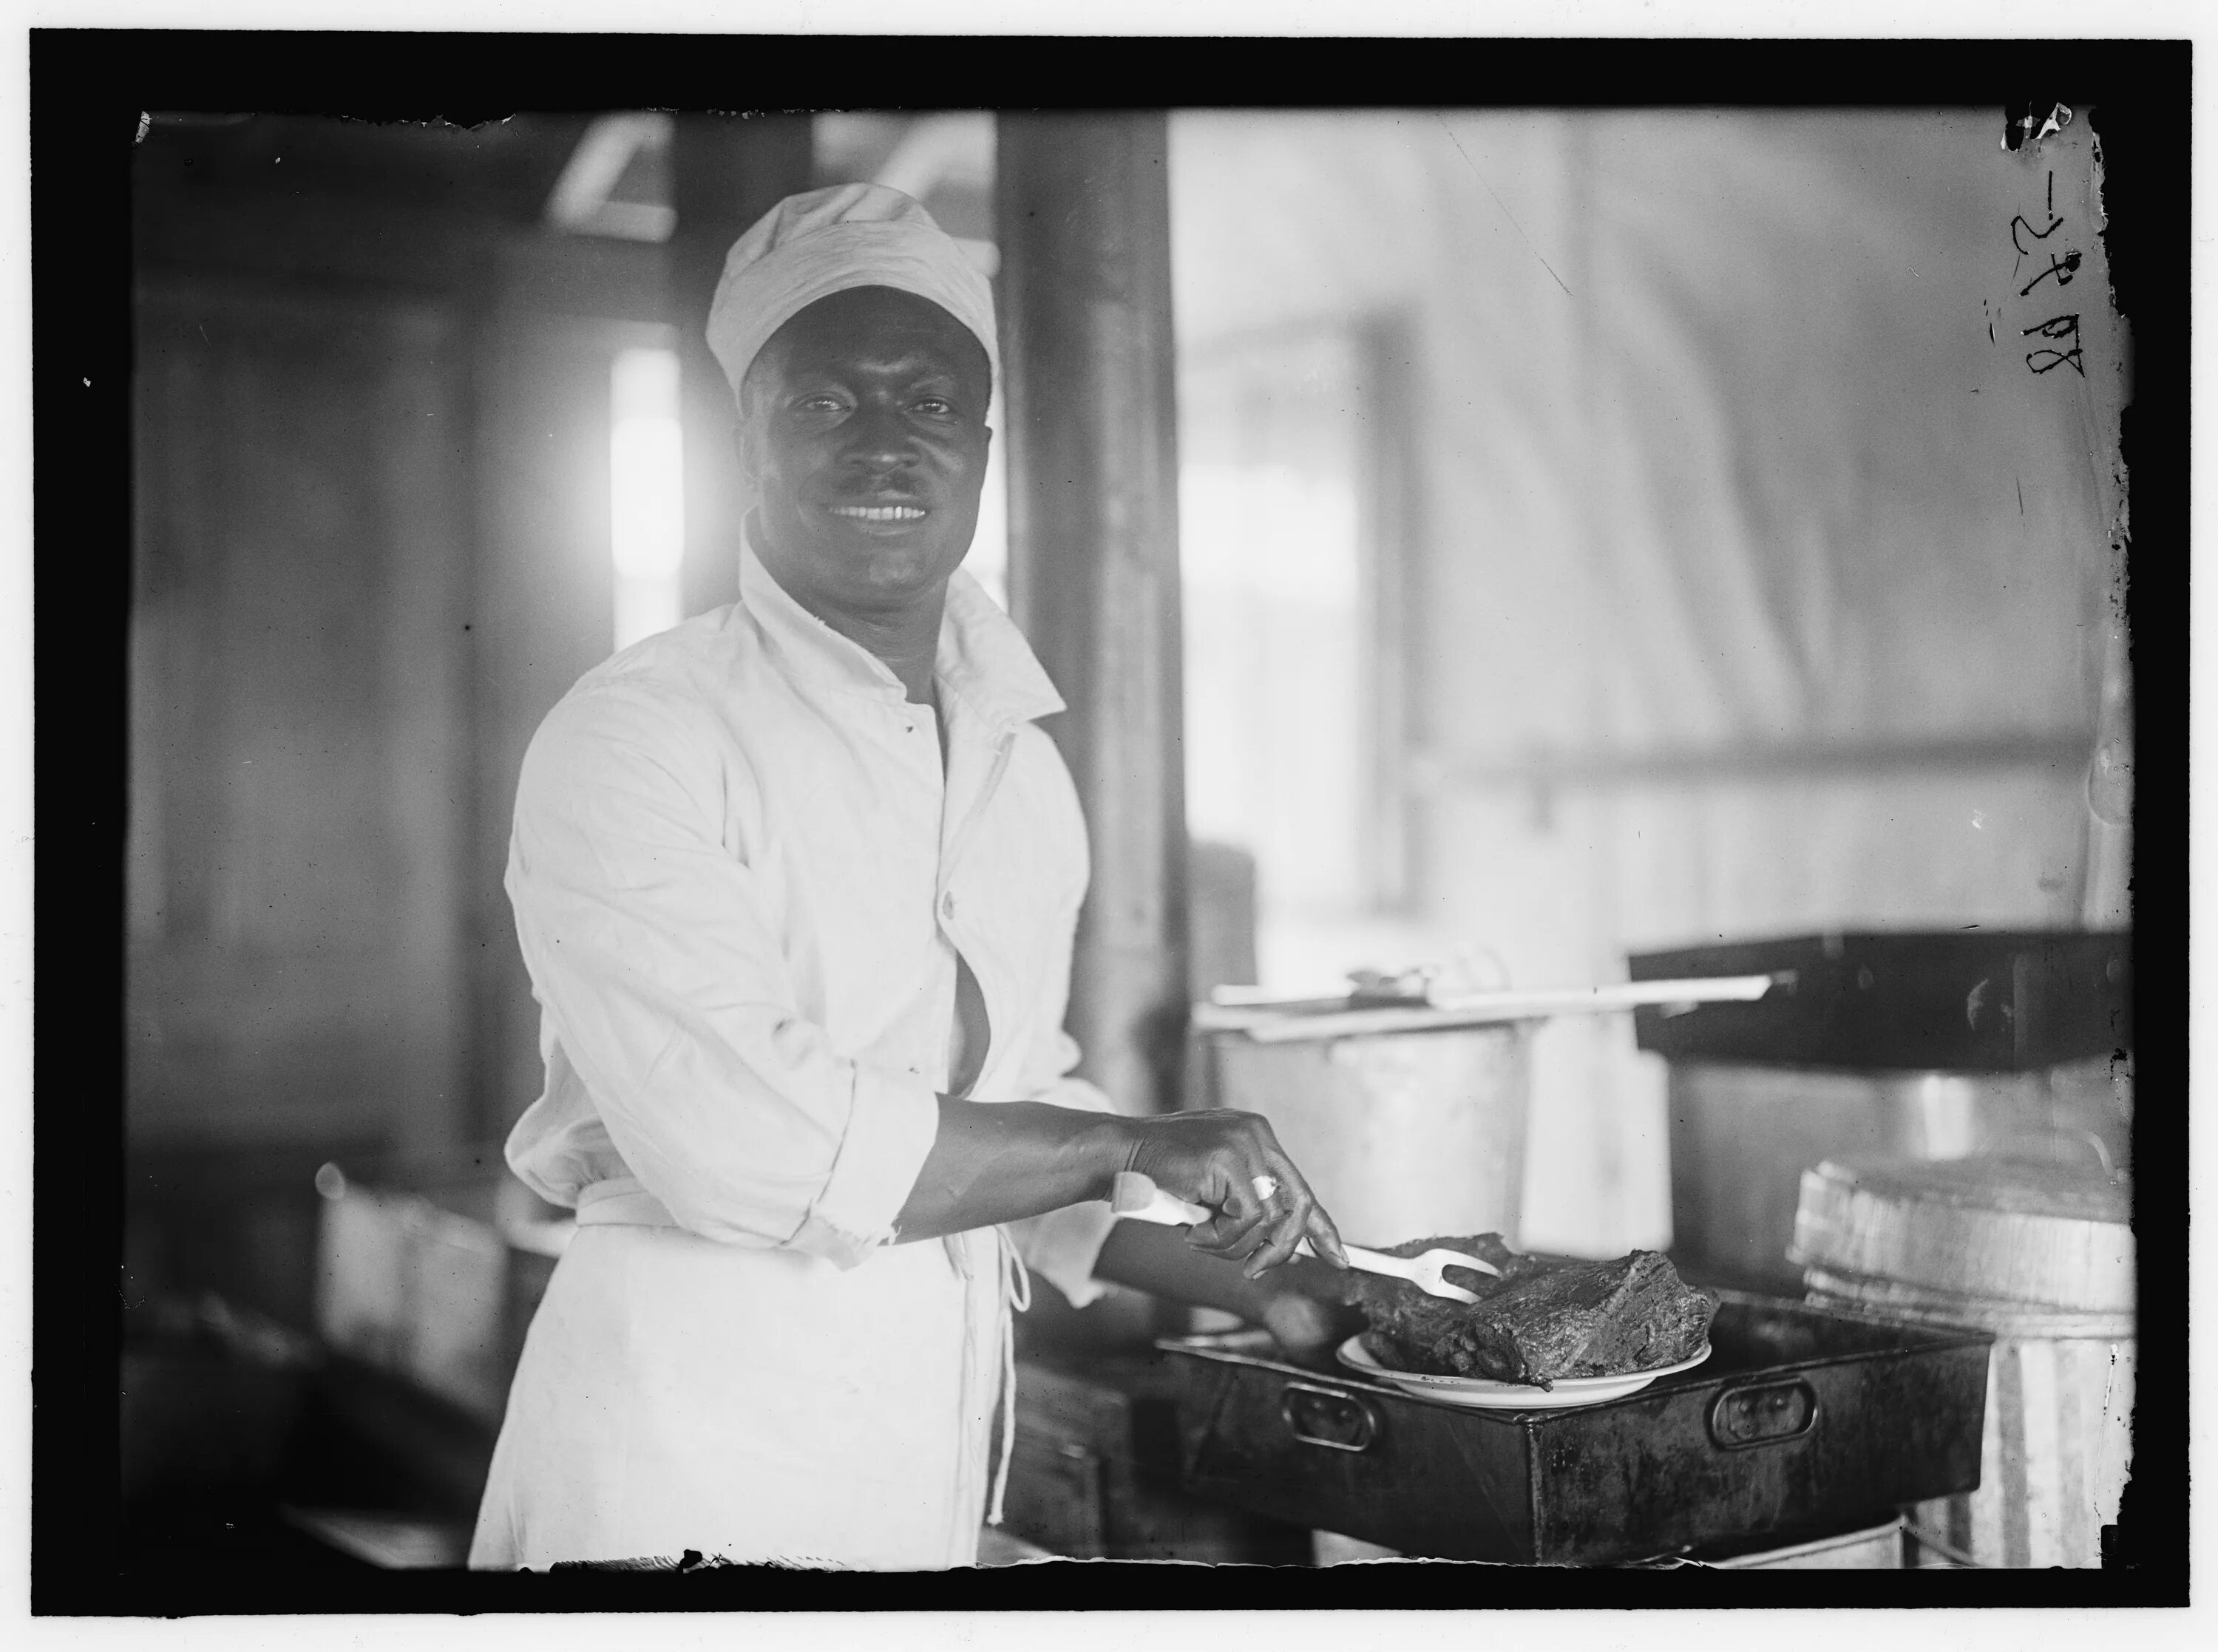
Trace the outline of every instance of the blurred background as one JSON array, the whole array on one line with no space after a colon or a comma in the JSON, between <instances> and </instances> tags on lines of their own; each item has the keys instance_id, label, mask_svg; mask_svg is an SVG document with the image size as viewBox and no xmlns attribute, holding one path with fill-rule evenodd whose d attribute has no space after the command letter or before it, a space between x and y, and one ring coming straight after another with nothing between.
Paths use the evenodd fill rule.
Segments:
<instances>
[{"instance_id":1,"label":"blurred background","mask_svg":"<svg viewBox=\"0 0 2218 1652\"><path fill-rule=\"evenodd\" d=\"M1162 925L1187 1000L1225 985L1332 993L1352 969L1454 960L1495 985L1621 982L1639 952L1800 932L2117 930L2129 851L2116 423L2129 350L2108 301L2095 163L2085 120L2012 151L1998 110L1921 112L1175 112L1164 129L1172 481L1143 480L1175 582L1169 640L1108 628L1107 674L1154 685L1167 795L1186 824ZM735 596L732 404L699 330L724 249L779 196L814 184L873 178L914 194L1003 288L1022 246L995 221L1024 143L1084 145L984 114L523 115L476 129L155 111L138 150L125 1476L148 1542L180 1553L257 1519L331 1564L450 1562L561 1220L500 1172L499 1142L540 1086L536 1015L500 883L522 750L561 693L614 649ZM1672 1075L1623 1016L1534 1026L1502 1226L1525 1246L1600 1257L1675 1241ZM1059 393L1035 374L1015 443L1001 439L970 569L1029 628L1050 623L1019 467ZM2100 1060L2070 1086L2122 1153L2122 1094ZM1178 1515L1189 1551L1230 1558L1273 1538ZM1135 1105L1207 1104L1218 1068L1196 1060Z\"/></svg>"}]
</instances>

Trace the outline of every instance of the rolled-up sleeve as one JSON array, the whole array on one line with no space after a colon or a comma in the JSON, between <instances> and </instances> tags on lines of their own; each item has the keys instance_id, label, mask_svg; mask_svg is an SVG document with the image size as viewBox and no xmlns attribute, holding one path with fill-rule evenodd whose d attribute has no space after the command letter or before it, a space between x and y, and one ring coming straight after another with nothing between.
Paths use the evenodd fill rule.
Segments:
<instances>
[{"instance_id":1,"label":"rolled-up sleeve","mask_svg":"<svg viewBox=\"0 0 2218 1652\"><path fill-rule=\"evenodd\" d=\"M796 1248L851 1267L887 1240L937 1135L937 1097L923 1080L847 1060L800 1010L759 877L723 841L728 788L748 782L722 760L703 713L679 699L638 685L605 684L563 702L542 725L523 764L507 879L522 950L546 1014L623 1160L681 1226L705 1237L740 1245Z\"/></svg>"}]
</instances>

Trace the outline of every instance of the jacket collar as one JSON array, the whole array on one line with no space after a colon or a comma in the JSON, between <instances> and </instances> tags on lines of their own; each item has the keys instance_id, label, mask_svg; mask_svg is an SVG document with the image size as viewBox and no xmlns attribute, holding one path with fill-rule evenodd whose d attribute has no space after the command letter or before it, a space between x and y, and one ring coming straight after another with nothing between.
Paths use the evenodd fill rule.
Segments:
<instances>
[{"instance_id":1,"label":"jacket collar","mask_svg":"<svg viewBox=\"0 0 2218 1652\"><path fill-rule=\"evenodd\" d=\"M958 568L949 582L935 661L934 678L943 691L997 729L1061 711L1067 707L1019 629L970 574ZM816 685L889 702L903 700L906 690L892 670L864 647L824 623L787 592L743 537L740 561L740 602L794 676Z\"/></svg>"}]
</instances>

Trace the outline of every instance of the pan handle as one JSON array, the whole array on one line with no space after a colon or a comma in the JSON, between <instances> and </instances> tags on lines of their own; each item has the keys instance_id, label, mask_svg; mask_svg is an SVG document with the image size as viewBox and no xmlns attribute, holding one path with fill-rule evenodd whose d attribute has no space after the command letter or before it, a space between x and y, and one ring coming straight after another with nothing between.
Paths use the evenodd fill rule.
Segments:
<instances>
[{"instance_id":1,"label":"pan handle","mask_svg":"<svg viewBox=\"0 0 2218 1652\"><path fill-rule=\"evenodd\" d=\"M1801 1438L1815 1428L1819 1416L1816 1393L1806 1380L1795 1379L1728 1387L1719 1393L1708 1409L1707 1429L1713 1444L1724 1450L1744 1450Z\"/></svg>"},{"instance_id":2,"label":"pan handle","mask_svg":"<svg viewBox=\"0 0 2218 1652\"><path fill-rule=\"evenodd\" d=\"M1326 1449L1356 1453L1366 1451L1379 1434L1378 1416L1366 1400L1348 1391L1291 1381L1286 1384L1279 1407L1281 1417L1297 1440Z\"/></svg>"}]
</instances>

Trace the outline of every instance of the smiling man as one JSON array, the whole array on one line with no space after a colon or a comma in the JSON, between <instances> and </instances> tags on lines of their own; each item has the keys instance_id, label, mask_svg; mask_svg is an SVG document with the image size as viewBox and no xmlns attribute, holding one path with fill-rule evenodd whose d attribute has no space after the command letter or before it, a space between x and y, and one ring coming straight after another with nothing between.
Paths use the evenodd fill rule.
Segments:
<instances>
[{"instance_id":1,"label":"smiling man","mask_svg":"<svg viewBox=\"0 0 2218 1652\"><path fill-rule=\"evenodd\" d=\"M1063 705L1018 630L963 573L985 473L995 344L989 288L915 201L859 184L789 198L732 248L712 310L709 337L739 398L740 456L752 488L737 602L625 650L582 679L546 719L523 764L506 882L542 1012L546 1086L507 1144L516 1173L579 1221L528 1335L480 1515L471 1564L502 1568L703 1555L892 1569L970 1564L1008 1468L1011 1316L1032 1267L1080 1303L1100 1293L1097 1274L1291 1326L1322 1322L1292 1304L1335 1294L1331 1268L1290 1259L1303 1237L1337 1261L1338 1235L1261 1118L1228 1111L1124 1118L1073 1072L1079 1053L1063 1030L1074 928L1087 878L1084 826L1069 773L1036 720ZM1186 1232L1112 1222L1103 1199L1124 1169L1217 1213Z\"/></svg>"}]
</instances>

